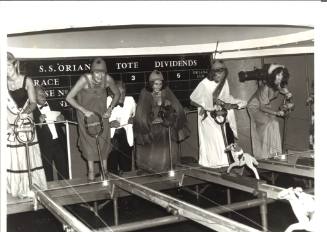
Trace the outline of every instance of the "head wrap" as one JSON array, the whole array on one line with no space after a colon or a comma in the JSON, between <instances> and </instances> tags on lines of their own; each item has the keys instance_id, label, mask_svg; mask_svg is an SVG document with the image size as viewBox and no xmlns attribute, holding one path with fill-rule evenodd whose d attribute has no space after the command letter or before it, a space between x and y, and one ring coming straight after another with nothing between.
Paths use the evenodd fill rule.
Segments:
<instances>
[{"instance_id":1,"label":"head wrap","mask_svg":"<svg viewBox=\"0 0 327 232\"><path fill-rule=\"evenodd\" d=\"M226 69L227 71L227 69L224 63L220 60L215 60L212 64L211 66L211 70Z\"/></svg>"},{"instance_id":2,"label":"head wrap","mask_svg":"<svg viewBox=\"0 0 327 232\"><path fill-rule=\"evenodd\" d=\"M97 71L107 72L107 69L105 61L101 58L96 58L93 62L91 68L91 70L92 72Z\"/></svg>"},{"instance_id":3,"label":"head wrap","mask_svg":"<svg viewBox=\"0 0 327 232\"><path fill-rule=\"evenodd\" d=\"M153 82L157 80L161 80L162 81L164 80L163 76L161 72L157 70L155 70L150 74L149 78L149 82Z\"/></svg>"},{"instance_id":4,"label":"head wrap","mask_svg":"<svg viewBox=\"0 0 327 232\"><path fill-rule=\"evenodd\" d=\"M285 68L285 66L284 65L276 64L271 64L268 69L268 73L269 75L272 74L275 69L280 68Z\"/></svg>"}]
</instances>

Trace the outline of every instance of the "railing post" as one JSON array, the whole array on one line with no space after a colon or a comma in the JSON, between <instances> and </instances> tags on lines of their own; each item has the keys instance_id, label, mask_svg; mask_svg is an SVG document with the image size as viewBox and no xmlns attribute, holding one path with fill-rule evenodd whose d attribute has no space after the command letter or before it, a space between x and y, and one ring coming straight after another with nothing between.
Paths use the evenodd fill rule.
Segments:
<instances>
[{"instance_id":1,"label":"railing post","mask_svg":"<svg viewBox=\"0 0 327 232\"><path fill-rule=\"evenodd\" d=\"M260 191L259 196L263 201L263 202L260 206L260 211L262 226L263 231L266 232L268 231L268 226L267 213L268 215L267 206L267 194L265 192L261 192Z\"/></svg>"},{"instance_id":2,"label":"railing post","mask_svg":"<svg viewBox=\"0 0 327 232\"><path fill-rule=\"evenodd\" d=\"M70 140L70 136L69 121L67 120L65 121L66 131L66 136L67 148L68 164L69 175L69 179L72 179L72 175L71 160L71 155Z\"/></svg>"}]
</instances>

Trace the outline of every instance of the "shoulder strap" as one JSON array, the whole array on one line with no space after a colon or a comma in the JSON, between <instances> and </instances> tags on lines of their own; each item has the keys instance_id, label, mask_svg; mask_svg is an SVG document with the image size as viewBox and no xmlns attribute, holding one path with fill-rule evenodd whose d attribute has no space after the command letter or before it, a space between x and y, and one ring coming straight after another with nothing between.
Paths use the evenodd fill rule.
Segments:
<instances>
[{"instance_id":1,"label":"shoulder strap","mask_svg":"<svg viewBox=\"0 0 327 232\"><path fill-rule=\"evenodd\" d=\"M88 87L91 88L92 88L92 86L88 76L88 74L83 74L82 77L85 78L88 84Z\"/></svg>"},{"instance_id":2,"label":"shoulder strap","mask_svg":"<svg viewBox=\"0 0 327 232\"><path fill-rule=\"evenodd\" d=\"M26 82L27 76L24 76L23 85L22 87L25 89L26 85Z\"/></svg>"}]
</instances>

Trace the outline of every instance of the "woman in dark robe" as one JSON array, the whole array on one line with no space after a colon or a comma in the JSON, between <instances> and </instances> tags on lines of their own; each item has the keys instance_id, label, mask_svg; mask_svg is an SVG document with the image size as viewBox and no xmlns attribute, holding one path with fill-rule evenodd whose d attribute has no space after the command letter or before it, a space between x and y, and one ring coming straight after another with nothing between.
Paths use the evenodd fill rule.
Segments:
<instances>
[{"instance_id":1,"label":"woman in dark robe","mask_svg":"<svg viewBox=\"0 0 327 232\"><path fill-rule=\"evenodd\" d=\"M168 87L164 85L164 79L162 74L160 71L154 70L149 77L149 85L141 91L137 105L134 125L136 138L137 150L136 164L139 169L141 169L152 172L162 172L170 169L170 156L171 156L173 166L177 161L177 144L185 139L189 136L190 132L187 126L187 121L185 113L182 106L174 94ZM171 154L169 154L169 129L171 136Z\"/></svg>"}]
</instances>

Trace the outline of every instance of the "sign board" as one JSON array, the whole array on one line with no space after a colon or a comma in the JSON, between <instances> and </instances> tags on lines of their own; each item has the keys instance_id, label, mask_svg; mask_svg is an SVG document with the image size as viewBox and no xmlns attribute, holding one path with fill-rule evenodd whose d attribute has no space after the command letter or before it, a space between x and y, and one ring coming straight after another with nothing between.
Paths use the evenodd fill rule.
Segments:
<instances>
[{"instance_id":1,"label":"sign board","mask_svg":"<svg viewBox=\"0 0 327 232\"><path fill-rule=\"evenodd\" d=\"M189 97L192 91L203 78L207 76L208 67L209 69L211 53L210 54L180 55L147 56L119 57L101 57L106 61L108 73L115 79L123 79L126 83L127 95L133 96L137 103L139 93L147 84L149 74L155 69L161 71L167 84L171 89L184 107L190 107L190 102ZM20 69L23 74L27 75L33 79L35 85L41 86L45 91L47 95L47 99L53 110L61 111L68 120L75 120L75 114L74 109L64 100L67 94L82 74L90 72L92 62L94 57L88 58L76 58L54 59L30 59L22 60Z\"/></svg>"}]
</instances>

